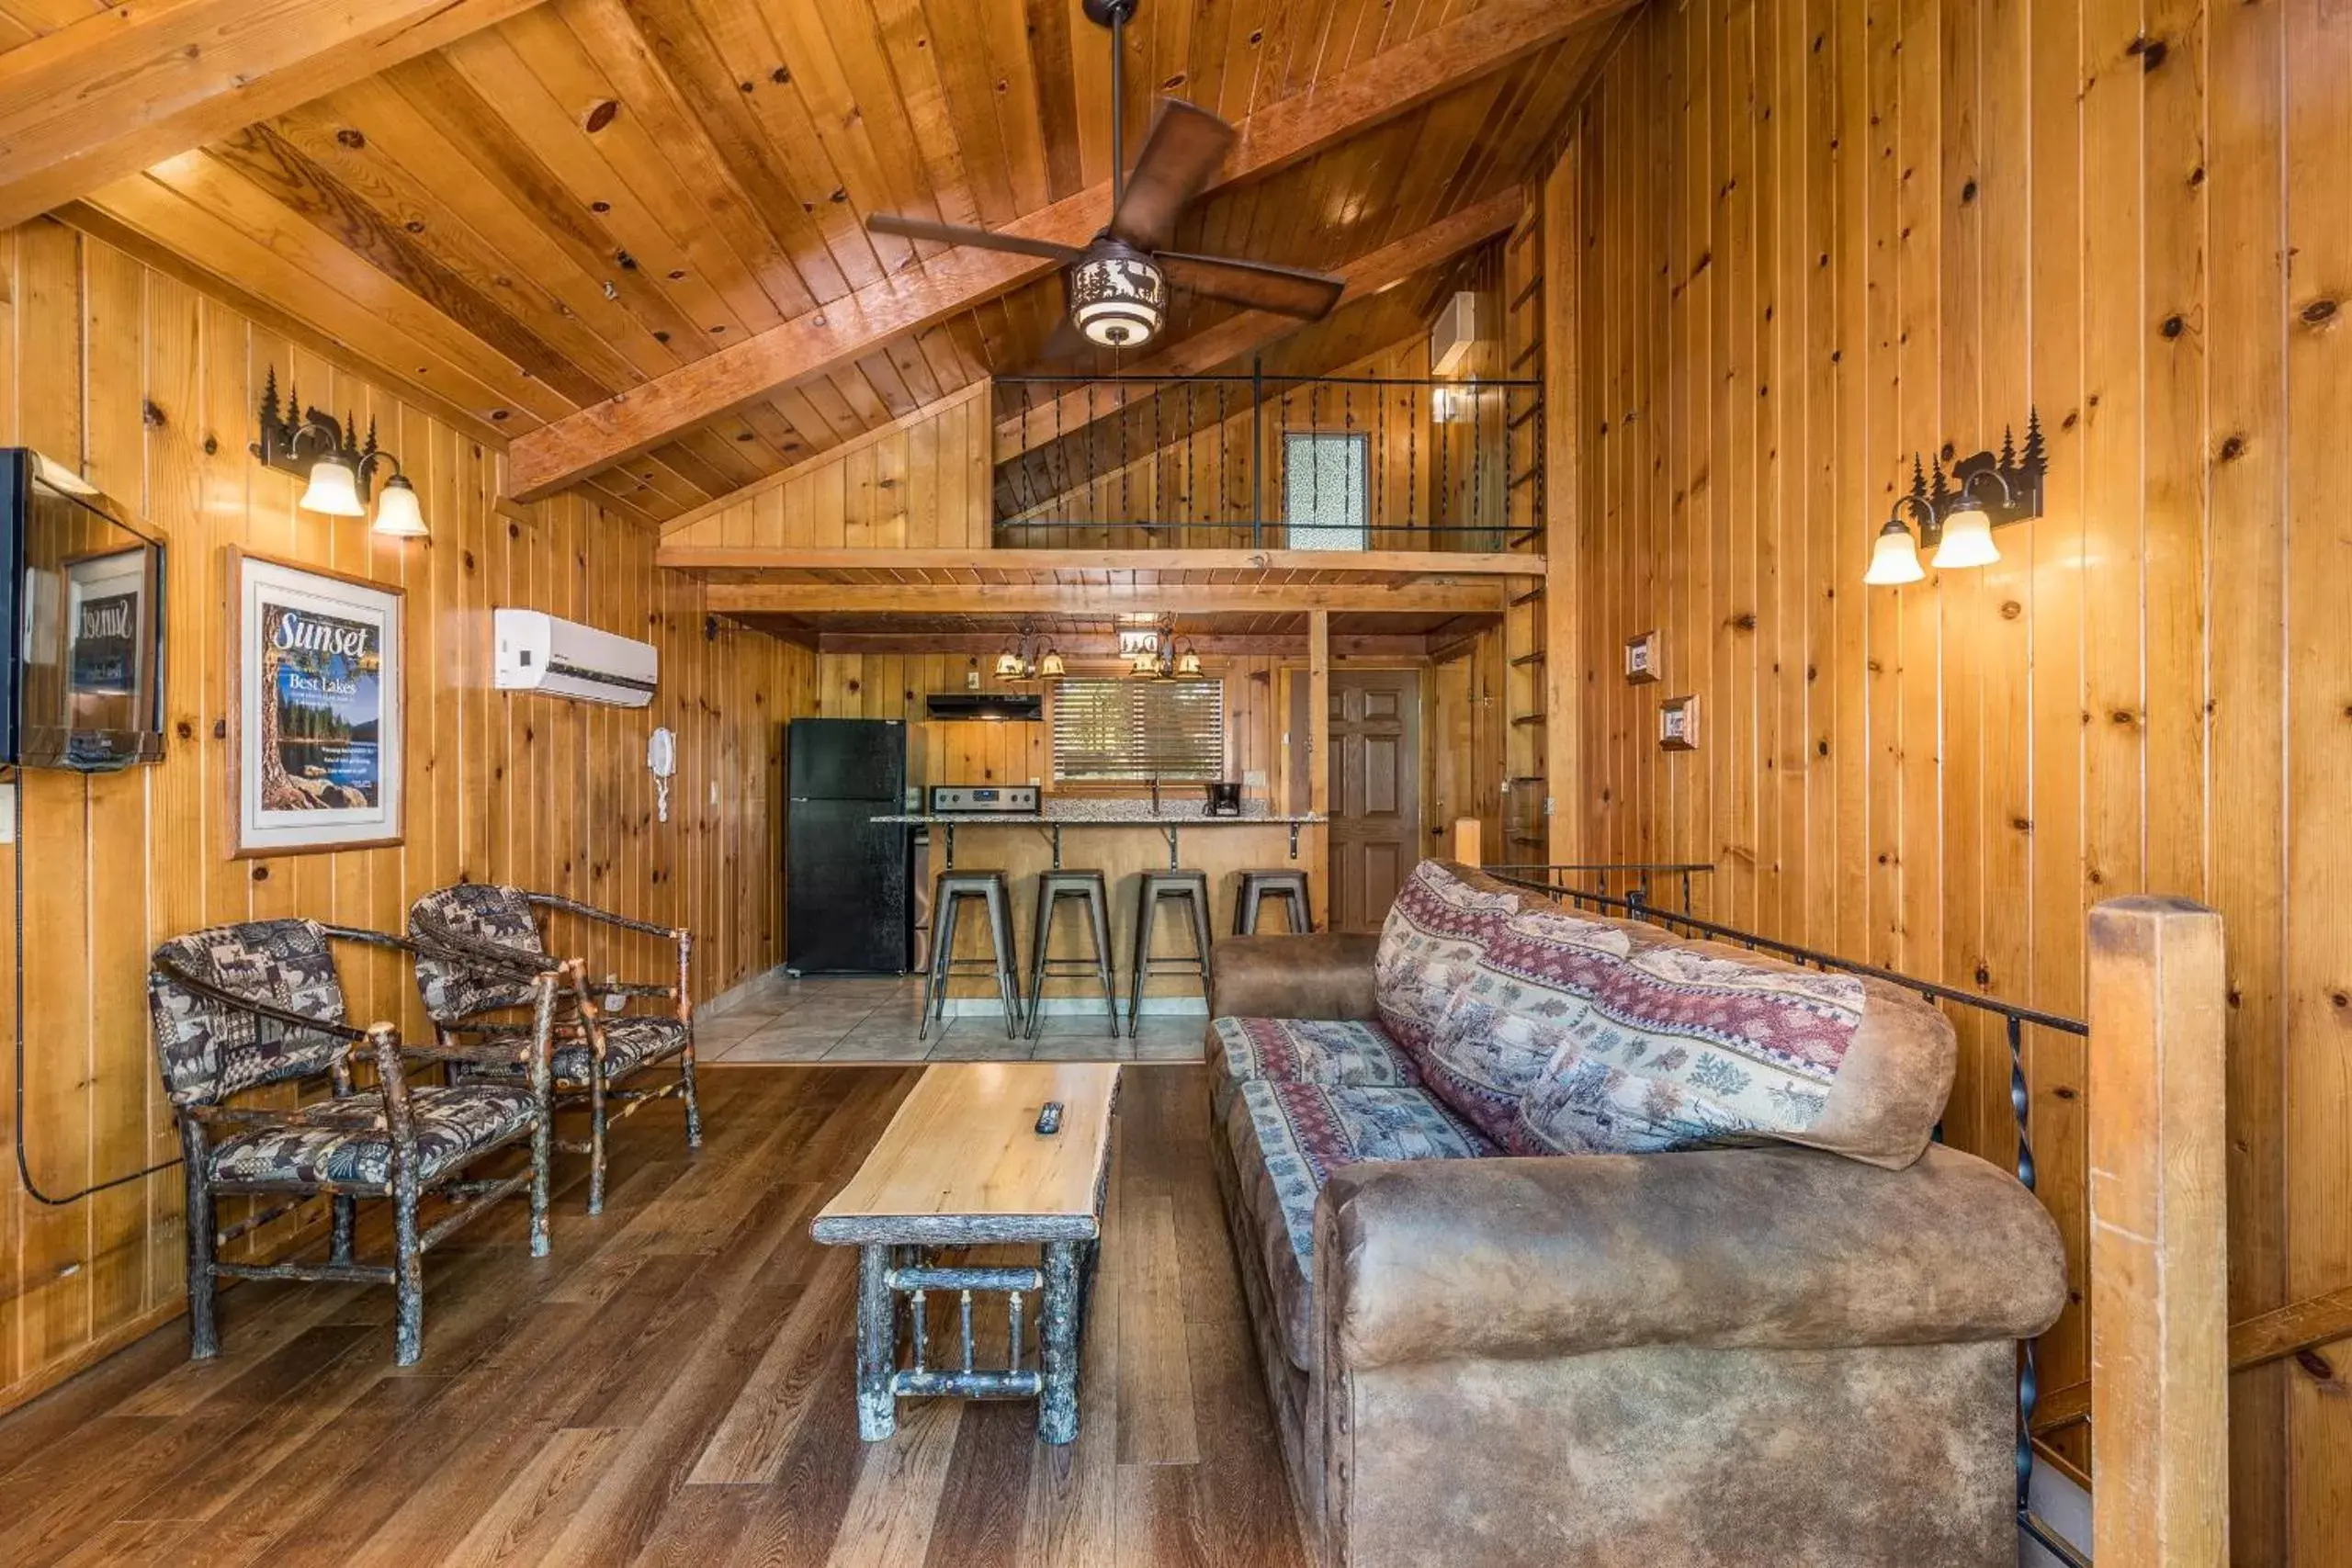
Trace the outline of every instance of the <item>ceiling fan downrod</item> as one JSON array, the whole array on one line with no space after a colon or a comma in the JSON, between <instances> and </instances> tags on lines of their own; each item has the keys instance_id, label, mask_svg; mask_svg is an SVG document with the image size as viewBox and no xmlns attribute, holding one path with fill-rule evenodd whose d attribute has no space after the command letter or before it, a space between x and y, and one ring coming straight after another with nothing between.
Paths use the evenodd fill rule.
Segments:
<instances>
[{"instance_id":1,"label":"ceiling fan downrod","mask_svg":"<svg viewBox=\"0 0 2352 1568\"><path fill-rule=\"evenodd\" d=\"M1125 102L1123 85L1124 28L1136 9L1141 0L1082 0L1082 10L1089 19L1111 31L1111 102L1113 106L1112 144L1114 211L1124 196L1126 175L1126 163L1124 152Z\"/></svg>"}]
</instances>

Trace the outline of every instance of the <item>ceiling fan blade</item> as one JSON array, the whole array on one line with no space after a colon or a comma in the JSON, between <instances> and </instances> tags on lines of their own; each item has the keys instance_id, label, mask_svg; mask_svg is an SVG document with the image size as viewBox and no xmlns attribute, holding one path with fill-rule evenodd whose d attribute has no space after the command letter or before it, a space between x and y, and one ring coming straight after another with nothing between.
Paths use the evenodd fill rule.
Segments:
<instances>
[{"instance_id":1,"label":"ceiling fan blade","mask_svg":"<svg viewBox=\"0 0 2352 1568\"><path fill-rule=\"evenodd\" d=\"M1138 249L1153 252L1167 243L1183 209L1218 168L1236 138L1235 130L1217 116L1182 100L1162 98L1143 151L1127 180L1109 231L1114 236Z\"/></svg>"},{"instance_id":2,"label":"ceiling fan blade","mask_svg":"<svg viewBox=\"0 0 2352 1568\"><path fill-rule=\"evenodd\" d=\"M1235 259L1161 252L1153 256L1170 284L1206 297L1308 320L1321 320L1339 305L1347 281L1337 276Z\"/></svg>"},{"instance_id":3,"label":"ceiling fan blade","mask_svg":"<svg viewBox=\"0 0 2352 1568\"><path fill-rule=\"evenodd\" d=\"M1025 373L1033 375L1079 374L1091 370L1099 351L1066 314L1057 319L1046 341L1025 363Z\"/></svg>"},{"instance_id":4,"label":"ceiling fan blade","mask_svg":"<svg viewBox=\"0 0 2352 1568\"><path fill-rule=\"evenodd\" d=\"M1036 255L1066 263L1079 259L1084 253L1081 249L1055 243L967 227L888 214L876 214L867 218L867 227L874 232L904 238Z\"/></svg>"}]
</instances>

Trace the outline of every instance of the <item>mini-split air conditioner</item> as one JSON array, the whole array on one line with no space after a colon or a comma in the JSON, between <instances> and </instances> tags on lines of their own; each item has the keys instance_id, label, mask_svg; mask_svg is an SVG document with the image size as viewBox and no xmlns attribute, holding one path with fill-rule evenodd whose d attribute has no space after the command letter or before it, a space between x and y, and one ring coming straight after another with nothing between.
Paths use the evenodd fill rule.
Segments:
<instances>
[{"instance_id":1,"label":"mini-split air conditioner","mask_svg":"<svg viewBox=\"0 0 2352 1568\"><path fill-rule=\"evenodd\" d=\"M1430 372L1432 377L1444 378L1457 374L1478 340L1477 294L1465 290L1453 294L1431 324L1429 342Z\"/></svg>"},{"instance_id":2,"label":"mini-split air conditioner","mask_svg":"<svg viewBox=\"0 0 2352 1568\"><path fill-rule=\"evenodd\" d=\"M659 651L652 644L625 637L536 611L503 608L494 610L494 686L501 690L527 691L625 707L643 707L650 702L658 684Z\"/></svg>"}]
</instances>

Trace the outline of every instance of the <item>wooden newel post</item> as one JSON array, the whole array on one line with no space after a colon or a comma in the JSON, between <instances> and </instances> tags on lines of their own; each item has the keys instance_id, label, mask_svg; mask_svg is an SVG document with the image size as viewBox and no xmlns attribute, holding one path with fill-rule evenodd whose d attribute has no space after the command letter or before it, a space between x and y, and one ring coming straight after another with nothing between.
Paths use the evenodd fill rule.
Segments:
<instances>
[{"instance_id":1,"label":"wooden newel post","mask_svg":"<svg viewBox=\"0 0 2352 1568\"><path fill-rule=\"evenodd\" d=\"M1475 867L1482 865L1481 829L1478 818L1463 817L1454 820L1453 835L1453 858L1461 864Z\"/></svg>"},{"instance_id":2,"label":"wooden newel post","mask_svg":"<svg viewBox=\"0 0 2352 1568\"><path fill-rule=\"evenodd\" d=\"M2218 1568L2227 1561L2228 1443L2223 1018L2226 1003L2222 924L2218 914L2185 899L2140 896L2100 904L2089 916L2089 1067L2087 1078L2092 1428L2097 1445L2093 1560L2139 1568Z\"/></svg>"}]
</instances>

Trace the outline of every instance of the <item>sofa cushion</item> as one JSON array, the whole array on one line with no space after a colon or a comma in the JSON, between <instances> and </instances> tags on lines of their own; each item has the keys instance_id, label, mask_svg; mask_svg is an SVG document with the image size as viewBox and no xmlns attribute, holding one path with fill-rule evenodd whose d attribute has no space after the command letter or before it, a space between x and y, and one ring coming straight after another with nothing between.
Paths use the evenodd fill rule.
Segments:
<instances>
[{"instance_id":1,"label":"sofa cushion","mask_svg":"<svg viewBox=\"0 0 2352 1568\"><path fill-rule=\"evenodd\" d=\"M1410 1088L1347 1088L1261 1081L1239 1083L1226 1106L1226 1130L1263 1247L1262 1263L1280 1313L1285 1352L1301 1370L1311 1369L1314 1339L1311 1299L1313 1213L1317 1192L1334 1169L1364 1162L1477 1157L1495 1155L1496 1146L1426 1092Z\"/></svg>"},{"instance_id":2,"label":"sofa cushion","mask_svg":"<svg viewBox=\"0 0 2352 1568\"><path fill-rule=\"evenodd\" d=\"M1628 953L1633 939L1620 927L1539 906L1498 920L1468 979L1453 998L1421 1061L1428 1088L1498 1145L1507 1143L1516 1120L1521 1096L1540 1079L1574 1025L1584 1020L1599 980Z\"/></svg>"},{"instance_id":3,"label":"sofa cushion","mask_svg":"<svg viewBox=\"0 0 2352 1568\"><path fill-rule=\"evenodd\" d=\"M1381 1020L1396 1043L1416 1055L1427 1049L1455 993L1467 983L1498 923L1519 911L1520 900L1507 889L1476 887L1464 881L1447 863L1426 861L1418 865L1396 898L1385 919L1375 953L1375 994Z\"/></svg>"},{"instance_id":4,"label":"sofa cushion","mask_svg":"<svg viewBox=\"0 0 2352 1568\"><path fill-rule=\"evenodd\" d=\"M258 1129L226 1138L211 1151L212 1176L221 1182L382 1187L389 1182L391 1145L381 1094L363 1090L342 1100L315 1103L304 1109L312 1124ZM430 1184L449 1170L531 1124L537 1105L528 1089L472 1083L461 1087L413 1085L409 1092L421 1183Z\"/></svg>"},{"instance_id":5,"label":"sofa cushion","mask_svg":"<svg viewBox=\"0 0 2352 1568\"><path fill-rule=\"evenodd\" d=\"M1518 1153L1636 1153L1703 1147L1770 1139L1797 1141L1821 1119L1864 1013L1865 991L1858 978L1726 956L1678 943L1649 941L1625 957L1594 964L1586 978L1590 1005L1561 1032L1552 1061L1521 1098L1514 1123L1498 1141Z\"/></svg>"},{"instance_id":6,"label":"sofa cushion","mask_svg":"<svg viewBox=\"0 0 2352 1568\"><path fill-rule=\"evenodd\" d=\"M1317 1084L1327 1087L1419 1087L1420 1073L1380 1023L1334 1021L1227 1017L1212 1023L1216 1043L1213 1065L1233 1083L1261 1081Z\"/></svg>"}]
</instances>

